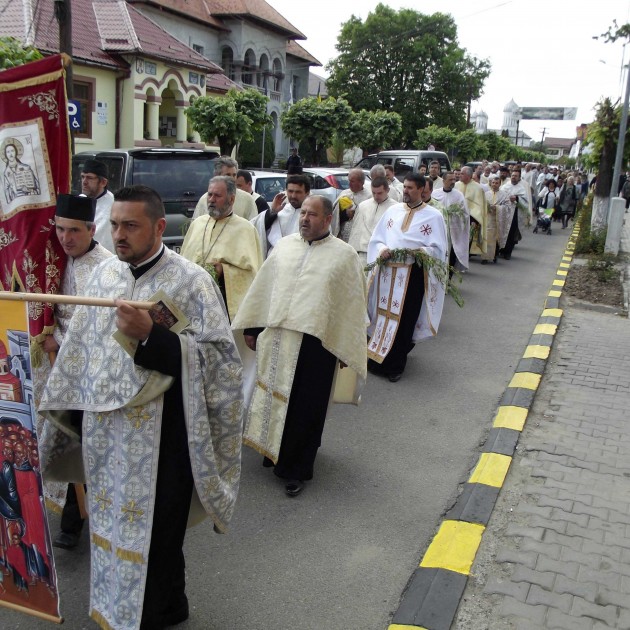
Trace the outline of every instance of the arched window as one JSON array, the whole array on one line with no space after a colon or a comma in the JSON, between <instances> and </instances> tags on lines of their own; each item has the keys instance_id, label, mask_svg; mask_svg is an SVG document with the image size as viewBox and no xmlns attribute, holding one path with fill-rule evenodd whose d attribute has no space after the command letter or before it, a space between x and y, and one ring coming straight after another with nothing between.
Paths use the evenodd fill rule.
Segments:
<instances>
[{"instance_id":1,"label":"arched window","mask_svg":"<svg viewBox=\"0 0 630 630\"><path fill-rule=\"evenodd\" d=\"M258 86L263 88L265 87L270 88L270 85L265 86L266 76L269 72L269 60L267 54L262 54L260 58L259 66L258 81Z\"/></svg>"},{"instance_id":2,"label":"arched window","mask_svg":"<svg viewBox=\"0 0 630 630\"><path fill-rule=\"evenodd\" d=\"M232 49L228 46L224 46L222 50L222 60L221 64L225 75L233 81L235 77L234 70L234 58Z\"/></svg>"},{"instance_id":3,"label":"arched window","mask_svg":"<svg viewBox=\"0 0 630 630\"><path fill-rule=\"evenodd\" d=\"M273 62L273 90L277 92L282 92L282 80L283 76L282 69L282 65L280 59L276 58Z\"/></svg>"},{"instance_id":4,"label":"arched window","mask_svg":"<svg viewBox=\"0 0 630 630\"><path fill-rule=\"evenodd\" d=\"M256 69L256 58L254 53L252 49L248 49L245 54L243 68L242 80L243 84L250 85L255 85L256 83L254 78Z\"/></svg>"}]
</instances>

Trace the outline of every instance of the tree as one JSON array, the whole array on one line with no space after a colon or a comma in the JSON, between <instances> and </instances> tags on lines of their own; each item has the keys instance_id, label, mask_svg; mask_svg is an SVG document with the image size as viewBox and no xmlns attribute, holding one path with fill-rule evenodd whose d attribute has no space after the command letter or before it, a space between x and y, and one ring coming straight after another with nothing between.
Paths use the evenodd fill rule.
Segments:
<instances>
[{"instance_id":1,"label":"tree","mask_svg":"<svg viewBox=\"0 0 630 630\"><path fill-rule=\"evenodd\" d=\"M461 164L474 160L484 158L487 151L487 147L478 134L472 129L468 129L457 134L455 141L456 154L458 159Z\"/></svg>"},{"instance_id":2,"label":"tree","mask_svg":"<svg viewBox=\"0 0 630 630\"><path fill-rule=\"evenodd\" d=\"M449 127L440 127L436 125L430 125L425 128L418 130L416 136L416 144L418 148L425 149L430 145L435 146L436 150L443 151L450 154L455 145L456 133Z\"/></svg>"},{"instance_id":3,"label":"tree","mask_svg":"<svg viewBox=\"0 0 630 630\"><path fill-rule=\"evenodd\" d=\"M317 165L325 159L326 150L332 142L334 134L348 126L353 113L346 100L330 97L321 101L313 97L300 99L282 114L281 125L285 134L307 145L307 151L302 151L303 159L307 153L315 158L313 160Z\"/></svg>"},{"instance_id":4,"label":"tree","mask_svg":"<svg viewBox=\"0 0 630 630\"><path fill-rule=\"evenodd\" d=\"M254 133L252 140L245 140L240 143L238 151L238 158L239 164L244 168L259 168L261 165L261 155L263 140L263 135L262 130ZM270 168L275 159L275 144L273 138L274 128L270 124L265 131L264 145L265 149L264 154L264 168Z\"/></svg>"},{"instance_id":5,"label":"tree","mask_svg":"<svg viewBox=\"0 0 630 630\"><path fill-rule=\"evenodd\" d=\"M402 121L400 115L394 112L377 111L371 112L363 109L359 112L353 112L347 124L336 133L346 147L358 147L370 153L391 147L400 137Z\"/></svg>"},{"instance_id":6,"label":"tree","mask_svg":"<svg viewBox=\"0 0 630 630\"><path fill-rule=\"evenodd\" d=\"M19 40L8 36L4 36L0 38L0 70L11 68L20 65L43 58L42 54L38 50L31 46L24 47Z\"/></svg>"},{"instance_id":7,"label":"tree","mask_svg":"<svg viewBox=\"0 0 630 630\"><path fill-rule=\"evenodd\" d=\"M213 143L216 137L219 143L222 155L229 155L237 144L244 140L252 140L254 132L261 130L265 124L270 124L271 120L266 111L268 99L257 91L251 89L240 91L233 89L224 97L201 97L195 100L185 111L193 129L200 134L201 139L208 144Z\"/></svg>"},{"instance_id":8,"label":"tree","mask_svg":"<svg viewBox=\"0 0 630 630\"><path fill-rule=\"evenodd\" d=\"M482 138L487 148L487 153L486 157L493 160L502 161L508 159L513 146L507 138L492 131L488 131L480 135Z\"/></svg>"},{"instance_id":9,"label":"tree","mask_svg":"<svg viewBox=\"0 0 630 630\"><path fill-rule=\"evenodd\" d=\"M364 22L354 15L343 24L336 47L340 54L327 65L331 75L327 83L329 94L346 99L354 110L380 110L398 112L402 118L402 142L409 146L415 142L417 130L431 125L448 126L457 131L465 129L467 101L476 99L481 95L484 80L489 74L489 62L469 56L457 43L457 29L452 16L436 13L429 16L406 8L397 12L380 3Z\"/></svg>"}]
</instances>

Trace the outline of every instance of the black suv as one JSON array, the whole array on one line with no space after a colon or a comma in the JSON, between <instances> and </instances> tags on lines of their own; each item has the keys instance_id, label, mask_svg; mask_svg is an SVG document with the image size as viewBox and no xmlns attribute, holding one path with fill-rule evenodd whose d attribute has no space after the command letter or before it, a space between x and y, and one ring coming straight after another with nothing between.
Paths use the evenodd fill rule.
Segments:
<instances>
[{"instance_id":1,"label":"black suv","mask_svg":"<svg viewBox=\"0 0 630 630\"><path fill-rule=\"evenodd\" d=\"M81 193L80 174L85 161L89 159L96 159L106 164L109 172L109 181L108 188L113 192L124 186L135 184L141 184L151 187L159 193L165 205L167 224L163 239L167 246L179 252L185 231L185 227L193 213L199 199L207 191L208 183L214 172L214 161L219 153L204 150L163 148L134 148L132 149L115 149L106 151L77 153L72 160L72 189L75 194Z\"/></svg>"}]
</instances>

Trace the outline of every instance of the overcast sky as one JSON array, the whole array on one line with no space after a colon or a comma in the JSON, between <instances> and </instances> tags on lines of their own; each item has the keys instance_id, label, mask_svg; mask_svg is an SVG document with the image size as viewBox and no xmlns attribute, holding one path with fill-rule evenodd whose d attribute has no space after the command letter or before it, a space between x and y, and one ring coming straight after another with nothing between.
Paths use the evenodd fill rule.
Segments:
<instances>
[{"instance_id":1,"label":"overcast sky","mask_svg":"<svg viewBox=\"0 0 630 630\"><path fill-rule=\"evenodd\" d=\"M385 3L393 9L411 8L429 15L438 10L453 15L457 24L459 44L474 56L490 59L492 71L480 100L473 104L473 110L483 110L489 115L489 129L500 129L503 119L503 107L513 98L520 107L578 107L577 117L574 122L522 121L520 127L536 141L540 140L543 127L547 127L546 136L574 137L577 124L591 122L594 116L593 107L601 97L621 98L623 93L621 69L630 56L630 50L625 51L621 43L607 44L591 38L606 31L614 19L620 24L630 21L630 0L601 0L570 3L541 0L489 0L429 2L425 0L406 1L391 0ZM378 4L377 0L350 2L339 0L320 0L308 3L296 0L269 0L267 1L308 38L300 43L324 65L337 54L335 46L342 24L353 14L364 20ZM313 72L327 77L325 69L314 67Z\"/></svg>"}]
</instances>

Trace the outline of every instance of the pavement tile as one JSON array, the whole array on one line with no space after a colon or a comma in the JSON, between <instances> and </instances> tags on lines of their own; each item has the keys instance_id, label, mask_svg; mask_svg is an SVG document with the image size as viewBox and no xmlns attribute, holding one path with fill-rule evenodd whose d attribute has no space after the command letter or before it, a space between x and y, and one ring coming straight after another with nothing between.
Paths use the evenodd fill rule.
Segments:
<instances>
[{"instance_id":1,"label":"pavement tile","mask_svg":"<svg viewBox=\"0 0 630 630\"><path fill-rule=\"evenodd\" d=\"M595 603L603 606L610 605L616 606L630 610L630 598L628 597L628 593L620 592L611 590L604 587L600 587Z\"/></svg>"},{"instance_id":2,"label":"pavement tile","mask_svg":"<svg viewBox=\"0 0 630 630\"><path fill-rule=\"evenodd\" d=\"M592 582L613 590L619 590L621 583L621 576L617 573L606 571L599 571L585 566L581 566L579 571L578 580L584 582Z\"/></svg>"},{"instance_id":3,"label":"pavement tile","mask_svg":"<svg viewBox=\"0 0 630 630\"><path fill-rule=\"evenodd\" d=\"M525 602L530 588L530 584L526 582L516 583L509 579L504 579L493 576L488 582L484 589L484 593L491 594L503 595L512 597L520 602Z\"/></svg>"},{"instance_id":4,"label":"pavement tile","mask_svg":"<svg viewBox=\"0 0 630 630\"><path fill-rule=\"evenodd\" d=\"M585 527L590 524L589 521L589 516L584 514L574 514L568 511L561 509L556 508L552 510L550 518L555 520L557 519L571 523L573 523L578 526Z\"/></svg>"},{"instance_id":5,"label":"pavement tile","mask_svg":"<svg viewBox=\"0 0 630 630\"><path fill-rule=\"evenodd\" d=\"M552 544L535 540L530 538L523 538L520 544L520 549L523 551L530 551L542 554L546 556L557 560L560 559L562 547L557 544Z\"/></svg>"},{"instance_id":6,"label":"pavement tile","mask_svg":"<svg viewBox=\"0 0 630 630\"><path fill-rule=\"evenodd\" d=\"M600 620L608 624L612 627L615 627L617 616L617 611L616 607L611 605L607 606L600 606L578 597L574 597L571 610L571 614L580 617L582 616Z\"/></svg>"},{"instance_id":7,"label":"pavement tile","mask_svg":"<svg viewBox=\"0 0 630 630\"><path fill-rule=\"evenodd\" d=\"M580 551L582 547L583 538L579 536L561 534L551 530L546 530L545 532L544 541L552 543L556 543L562 546L570 547L576 551ZM567 528L572 524L568 524Z\"/></svg>"},{"instance_id":8,"label":"pavement tile","mask_svg":"<svg viewBox=\"0 0 630 630\"><path fill-rule=\"evenodd\" d=\"M528 538L541 541L544 533L544 528L535 528L524 526L519 525L514 523L509 523L506 532L506 536L510 537L513 536L520 536L524 538Z\"/></svg>"},{"instance_id":9,"label":"pavement tile","mask_svg":"<svg viewBox=\"0 0 630 630\"><path fill-rule=\"evenodd\" d=\"M530 569L524 566L516 566L512 574L511 578L513 582L527 582L531 584L536 584L548 590L552 588L556 575L555 573L549 572L543 572Z\"/></svg>"},{"instance_id":10,"label":"pavement tile","mask_svg":"<svg viewBox=\"0 0 630 630\"><path fill-rule=\"evenodd\" d=\"M496 562L501 563L511 563L523 565L531 569L535 568L538 558L538 554L534 552L521 552L507 548L502 548L497 553L496 558Z\"/></svg>"},{"instance_id":11,"label":"pavement tile","mask_svg":"<svg viewBox=\"0 0 630 630\"><path fill-rule=\"evenodd\" d=\"M521 602L510 596L505 596L501 604L500 615L504 617L519 617L525 620L530 620L534 623L542 625L544 621L547 610L546 606L538 605L530 605Z\"/></svg>"},{"instance_id":12,"label":"pavement tile","mask_svg":"<svg viewBox=\"0 0 630 630\"><path fill-rule=\"evenodd\" d=\"M597 595L597 584L589 582L583 582L566 577L562 575L558 575L554 584L553 592L560 593L568 593L574 596L582 598L589 601L594 602Z\"/></svg>"},{"instance_id":13,"label":"pavement tile","mask_svg":"<svg viewBox=\"0 0 630 630\"><path fill-rule=\"evenodd\" d=\"M587 618L581 617L575 617L564 613L559 610L551 608L548 613L546 627L555 630L555 629L564 630L593 630L593 621Z\"/></svg>"},{"instance_id":14,"label":"pavement tile","mask_svg":"<svg viewBox=\"0 0 630 630\"><path fill-rule=\"evenodd\" d=\"M563 559L559 561L539 554L535 569L541 572L548 572L559 573L573 579L577 577L580 566L578 562L567 561Z\"/></svg>"},{"instance_id":15,"label":"pavement tile","mask_svg":"<svg viewBox=\"0 0 630 630\"><path fill-rule=\"evenodd\" d=\"M571 610L573 597L569 594L559 594L545 590L535 584L532 584L527 595L526 603L534 605L543 605L560 610L563 612L567 613Z\"/></svg>"}]
</instances>

